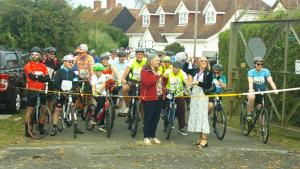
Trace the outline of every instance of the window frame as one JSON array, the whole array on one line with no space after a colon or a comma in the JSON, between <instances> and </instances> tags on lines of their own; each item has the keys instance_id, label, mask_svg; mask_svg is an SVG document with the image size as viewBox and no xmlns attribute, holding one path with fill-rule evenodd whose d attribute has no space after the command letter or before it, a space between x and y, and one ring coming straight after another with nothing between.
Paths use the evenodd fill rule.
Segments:
<instances>
[{"instance_id":1,"label":"window frame","mask_svg":"<svg viewBox=\"0 0 300 169\"><path fill-rule=\"evenodd\" d=\"M183 12L179 13L179 18L178 22L180 22L177 24L182 25L187 25L188 23L188 12Z\"/></svg>"},{"instance_id":2,"label":"window frame","mask_svg":"<svg viewBox=\"0 0 300 169\"><path fill-rule=\"evenodd\" d=\"M149 26L150 25L150 15L143 15L143 21L142 24L143 24L143 26ZM148 21L146 22L146 21ZM147 19L147 20L146 20Z\"/></svg>"}]
</instances>

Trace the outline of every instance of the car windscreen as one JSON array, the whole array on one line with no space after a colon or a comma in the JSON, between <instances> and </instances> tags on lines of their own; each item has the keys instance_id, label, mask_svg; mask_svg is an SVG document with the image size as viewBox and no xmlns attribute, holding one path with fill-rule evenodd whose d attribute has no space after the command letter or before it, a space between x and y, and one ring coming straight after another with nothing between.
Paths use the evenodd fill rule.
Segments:
<instances>
[{"instance_id":1,"label":"car windscreen","mask_svg":"<svg viewBox=\"0 0 300 169\"><path fill-rule=\"evenodd\" d=\"M0 65L0 69L7 69L14 68L18 66L18 58L16 54L17 53L12 52L8 52L6 53L1 53L3 54L1 60Z\"/></svg>"}]
</instances>

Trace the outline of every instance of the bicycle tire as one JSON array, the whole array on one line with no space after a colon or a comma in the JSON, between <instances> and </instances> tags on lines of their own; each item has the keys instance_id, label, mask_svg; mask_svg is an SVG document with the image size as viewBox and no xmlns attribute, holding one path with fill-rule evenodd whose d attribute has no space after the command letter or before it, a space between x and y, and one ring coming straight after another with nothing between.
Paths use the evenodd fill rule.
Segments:
<instances>
[{"instance_id":1,"label":"bicycle tire","mask_svg":"<svg viewBox=\"0 0 300 169\"><path fill-rule=\"evenodd\" d=\"M95 110L95 106L92 104L90 105L89 105L86 111L83 111L85 119L84 122L85 120L85 124L86 130L91 131L94 129L95 125L93 124L91 124L91 120L92 120L94 115L93 114Z\"/></svg>"},{"instance_id":2,"label":"bicycle tire","mask_svg":"<svg viewBox=\"0 0 300 169\"><path fill-rule=\"evenodd\" d=\"M251 122L250 122L246 119L247 113L247 102L245 99L242 103L241 107L240 118L240 128L243 135L248 136L251 130Z\"/></svg>"},{"instance_id":3,"label":"bicycle tire","mask_svg":"<svg viewBox=\"0 0 300 169\"><path fill-rule=\"evenodd\" d=\"M135 102L133 108L133 116L132 120L131 135L133 137L135 137L137 133L138 125L140 119L139 118L139 104L136 103L138 102Z\"/></svg>"},{"instance_id":4,"label":"bicycle tire","mask_svg":"<svg viewBox=\"0 0 300 169\"><path fill-rule=\"evenodd\" d=\"M173 123L172 122L168 122L166 129L166 140L169 140L171 134Z\"/></svg>"},{"instance_id":5,"label":"bicycle tire","mask_svg":"<svg viewBox=\"0 0 300 169\"><path fill-rule=\"evenodd\" d=\"M168 124L168 115L169 117L168 113L169 115L169 110L168 110L165 116L164 121L164 131L163 129L164 133L166 133Z\"/></svg>"},{"instance_id":6,"label":"bicycle tire","mask_svg":"<svg viewBox=\"0 0 300 169\"><path fill-rule=\"evenodd\" d=\"M51 113L48 108L49 107L44 108L46 109L44 121L43 123L44 127L44 133L40 133L39 130L39 125L42 120L41 121L41 117L40 112L36 113L35 109L32 113L30 120L27 124L28 132L31 137L32 138L36 140L40 140L47 136L49 132L52 125L51 120ZM39 110L40 111L41 107Z\"/></svg>"},{"instance_id":7,"label":"bicycle tire","mask_svg":"<svg viewBox=\"0 0 300 169\"><path fill-rule=\"evenodd\" d=\"M110 97L109 99L112 111L111 112L112 119L111 126L111 130L113 128L116 115L115 109L115 105L112 99Z\"/></svg>"},{"instance_id":8,"label":"bicycle tire","mask_svg":"<svg viewBox=\"0 0 300 169\"><path fill-rule=\"evenodd\" d=\"M112 106L114 105L110 105L106 111L105 116L105 124L106 132L106 136L109 137L111 136L112 126L112 108L113 110Z\"/></svg>"},{"instance_id":9,"label":"bicycle tire","mask_svg":"<svg viewBox=\"0 0 300 169\"><path fill-rule=\"evenodd\" d=\"M214 109L213 125L215 134L216 134L216 137L220 140L222 140L224 137L226 133L227 124L227 120L226 115L222 106L220 105L216 105ZM219 126L221 127L219 130Z\"/></svg>"},{"instance_id":10,"label":"bicycle tire","mask_svg":"<svg viewBox=\"0 0 300 169\"><path fill-rule=\"evenodd\" d=\"M268 141L270 129L269 126L269 118L268 111L264 108L263 107L261 111L261 115L262 121L261 119L262 124L260 124L260 135L263 143L266 144Z\"/></svg>"},{"instance_id":11,"label":"bicycle tire","mask_svg":"<svg viewBox=\"0 0 300 169\"><path fill-rule=\"evenodd\" d=\"M128 111L127 116L128 114L128 128L127 126L128 130L131 130L132 126L132 119L133 111L132 113L133 109L133 105L131 104Z\"/></svg>"}]
</instances>

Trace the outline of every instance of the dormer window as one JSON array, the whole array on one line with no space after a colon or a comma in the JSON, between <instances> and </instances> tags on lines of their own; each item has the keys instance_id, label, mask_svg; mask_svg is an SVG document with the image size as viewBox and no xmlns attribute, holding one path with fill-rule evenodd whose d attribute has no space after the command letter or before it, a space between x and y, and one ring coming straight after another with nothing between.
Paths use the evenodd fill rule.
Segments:
<instances>
[{"instance_id":1,"label":"dormer window","mask_svg":"<svg viewBox=\"0 0 300 169\"><path fill-rule=\"evenodd\" d=\"M150 24L150 15L143 15L143 26L149 26Z\"/></svg>"},{"instance_id":2,"label":"dormer window","mask_svg":"<svg viewBox=\"0 0 300 169\"><path fill-rule=\"evenodd\" d=\"M161 13L159 19L159 23L160 25L164 25L165 23L165 14Z\"/></svg>"},{"instance_id":3,"label":"dormer window","mask_svg":"<svg viewBox=\"0 0 300 169\"><path fill-rule=\"evenodd\" d=\"M205 18L205 23L208 24L215 24L216 22L216 12L214 11L207 11Z\"/></svg>"},{"instance_id":4,"label":"dormer window","mask_svg":"<svg viewBox=\"0 0 300 169\"><path fill-rule=\"evenodd\" d=\"M186 12L182 13L179 13L179 25L184 25L188 24L188 13Z\"/></svg>"}]
</instances>

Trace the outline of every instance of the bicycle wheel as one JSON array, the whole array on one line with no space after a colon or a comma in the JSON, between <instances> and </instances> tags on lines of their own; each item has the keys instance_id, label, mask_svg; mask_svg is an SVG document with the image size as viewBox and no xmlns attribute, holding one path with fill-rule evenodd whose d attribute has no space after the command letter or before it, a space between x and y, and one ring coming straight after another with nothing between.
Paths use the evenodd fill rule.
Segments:
<instances>
[{"instance_id":1,"label":"bicycle wheel","mask_svg":"<svg viewBox=\"0 0 300 169\"><path fill-rule=\"evenodd\" d=\"M168 119L169 115L167 114L169 114L169 110L168 109L164 115L164 130L162 131L166 132L167 130L168 123Z\"/></svg>"},{"instance_id":2,"label":"bicycle wheel","mask_svg":"<svg viewBox=\"0 0 300 169\"><path fill-rule=\"evenodd\" d=\"M112 117L113 105L110 105L106 111L105 118L106 135L108 137L110 137L112 129Z\"/></svg>"},{"instance_id":3,"label":"bicycle wheel","mask_svg":"<svg viewBox=\"0 0 300 169\"><path fill-rule=\"evenodd\" d=\"M270 130L269 132L269 116L267 111L264 107L261 111L261 117L259 117L260 125L260 134L262 141L262 142L266 144L268 142L269 134Z\"/></svg>"},{"instance_id":4,"label":"bicycle wheel","mask_svg":"<svg viewBox=\"0 0 300 169\"><path fill-rule=\"evenodd\" d=\"M227 124L226 114L225 114L224 110L221 105L219 105L219 104L215 106L214 110L213 125L214 131L218 139L221 140L224 138L226 132Z\"/></svg>"},{"instance_id":5,"label":"bicycle wheel","mask_svg":"<svg viewBox=\"0 0 300 169\"><path fill-rule=\"evenodd\" d=\"M49 132L51 127L51 114L48 108L46 106L45 111L46 112L41 113L40 108L38 113L35 111L32 113L30 121L27 123L28 131L30 135L33 139L39 140L43 138L48 135Z\"/></svg>"},{"instance_id":6,"label":"bicycle wheel","mask_svg":"<svg viewBox=\"0 0 300 169\"><path fill-rule=\"evenodd\" d=\"M132 120L131 135L133 137L135 137L137 132L139 120L139 104L136 102L135 101L133 108L133 115Z\"/></svg>"},{"instance_id":7,"label":"bicycle wheel","mask_svg":"<svg viewBox=\"0 0 300 169\"><path fill-rule=\"evenodd\" d=\"M173 125L175 121L175 119L176 109L171 109L169 112L169 114L167 118L166 133L166 139L169 140L171 133Z\"/></svg>"},{"instance_id":8,"label":"bicycle wheel","mask_svg":"<svg viewBox=\"0 0 300 169\"><path fill-rule=\"evenodd\" d=\"M114 122L116 114L115 109L115 105L112 99L110 97L109 99L110 103L111 107L110 105L111 109L111 117L112 115L111 129L112 129L114 125Z\"/></svg>"},{"instance_id":9,"label":"bicycle wheel","mask_svg":"<svg viewBox=\"0 0 300 169\"><path fill-rule=\"evenodd\" d=\"M95 124L91 124L91 120L93 119L95 110L95 106L92 104L90 105L89 105L86 111L83 111L85 119L85 126L88 131L94 130L93 129L95 126Z\"/></svg>"},{"instance_id":10,"label":"bicycle wheel","mask_svg":"<svg viewBox=\"0 0 300 169\"><path fill-rule=\"evenodd\" d=\"M171 132L173 125L173 123L172 122L168 122L166 129L166 140L169 140Z\"/></svg>"},{"instance_id":11,"label":"bicycle wheel","mask_svg":"<svg viewBox=\"0 0 300 169\"><path fill-rule=\"evenodd\" d=\"M132 103L129 107L128 114L127 112L128 118L128 129L131 130L133 122L132 118L133 114L132 110L133 112L133 107Z\"/></svg>"},{"instance_id":12,"label":"bicycle wheel","mask_svg":"<svg viewBox=\"0 0 300 169\"><path fill-rule=\"evenodd\" d=\"M246 136L249 135L249 134L251 130L251 122L250 122L246 119L247 113L247 102L245 99L242 103L241 107L240 118L240 127L242 134Z\"/></svg>"}]
</instances>

